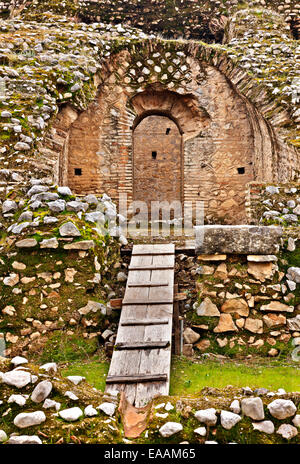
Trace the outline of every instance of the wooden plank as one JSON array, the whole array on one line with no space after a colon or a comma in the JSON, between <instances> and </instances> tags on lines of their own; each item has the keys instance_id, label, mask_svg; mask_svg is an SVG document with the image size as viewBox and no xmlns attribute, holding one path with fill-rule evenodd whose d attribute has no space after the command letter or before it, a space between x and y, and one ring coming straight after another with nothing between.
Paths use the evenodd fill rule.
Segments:
<instances>
[{"instance_id":1,"label":"wooden plank","mask_svg":"<svg viewBox=\"0 0 300 464\"><path fill-rule=\"evenodd\" d=\"M163 373L164 374L137 374L125 376L108 376L106 380L107 383L132 383L141 382L162 381L166 381L167 379L167 375Z\"/></svg>"},{"instance_id":2,"label":"wooden plank","mask_svg":"<svg viewBox=\"0 0 300 464\"><path fill-rule=\"evenodd\" d=\"M142 349L150 349L165 348L169 345L169 341L167 340L165 341L146 341L127 343L117 343L115 344L115 348L119 350L123 350Z\"/></svg>"},{"instance_id":3,"label":"wooden plank","mask_svg":"<svg viewBox=\"0 0 300 464\"><path fill-rule=\"evenodd\" d=\"M166 373L168 380L161 382L138 383L136 392L135 407L141 407L148 403L154 397L160 395L168 395L169 391L170 364L171 362L171 345L168 348L155 350L145 351L141 352L140 372L156 374L162 372ZM163 326L145 326L145 340L164 340L169 339L171 344L172 336L172 319L173 305L155 305L147 307L148 317L161 317L163 314L169 318L170 324ZM149 293L149 297L166 298L164 297L173 298L174 287L174 272L175 256L164 257L153 256L153 264L159 266L163 263L174 267L172 270L153 270L151 276L151 281L156 282L163 280L167 280L171 283L168 288L160 288L159 291L154 288L150 288Z\"/></svg>"},{"instance_id":4,"label":"wooden plank","mask_svg":"<svg viewBox=\"0 0 300 464\"><path fill-rule=\"evenodd\" d=\"M173 303L173 297L171 300L171 298L164 301L160 300L149 300L145 301L145 300L140 301L132 300L123 300L123 306L138 305L155 305L168 304Z\"/></svg>"},{"instance_id":5,"label":"wooden plank","mask_svg":"<svg viewBox=\"0 0 300 464\"><path fill-rule=\"evenodd\" d=\"M167 269L174 270L174 266L161 265L161 266L152 265L144 266L138 266L130 265L128 269L131 270L163 270Z\"/></svg>"},{"instance_id":6,"label":"wooden plank","mask_svg":"<svg viewBox=\"0 0 300 464\"><path fill-rule=\"evenodd\" d=\"M145 252L141 253L137 252L133 252L132 255L137 256L144 256L149 255L153 256L160 255L158 256L174 255L174 252Z\"/></svg>"},{"instance_id":7,"label":"wooden plank","mask_svg":"<svg viewBox=\"0 0 300 464\"><path fill-rule=\"evenodd\" d=\"M169 284L168 282L160 283L146 282L143 282L139 283L130 283L129 282L128 287L153 287L168 286Z\"/></svg>"},{"instance_id":8,"label":"wooden plank","mask_svg":"<svg viewBox=\"0 0 300 464\"><path fill-rule=\"evenodd\" d=\"M170 361L171 357L171 347L153 348L153 340L160 342L172 342L172 325L174 270L175 260L174 254L175 248L173 244L161 245L135 245L133 248L126 289L116 343L135 345L135 349L115 350L113 356L106 389L108 393L114 390L123 391L127 397L128 401L138 407L144 405L155 396L169 394ZM151 349L136 349L136 342L142 342L148 346L152 343ZM140 377L134 382L127 382L124 377L135 375L137 372ZM150 320L166 322L158 324L143 323ZM112 374L114 378L122 376L118 381L110 381ZM144 304L149 301L154 301L159 304ZM137 321L135 325L129 325L125 323ZM127 301L134 303L128 305L124 304Z\"/></svg>"},{"instance_id":9,"label":"wooden plank","mask_svg":"<svg viewBox=\"0 0 300 464\"><path fill-rule=\"evenodd\" d=\"M173 244L158 244L154 245L150 244L136 244L138 245L134 245L132 252L133 254L137 253L149 253L151 252L152 254L159 253L166 253L164 252L171 253L169 252L175 253L175 245Z\"/></svg>"},{"instance_id":10,"label":"wooden plank","mask_svg":"<svg viewBox=\"0 0 300 464\"><path fill-rule=\"evenodd\" d=\"M133 368L139 369L141 353L139 350L130 350L126 351L114 351L108 375L131 375ZM135 341L142 340L144 336L144 326L132 327L125 327L120 325L118 330L116 342L125 342L131 340ZM105 391L109 393L116 390L124 392L128 400L132 404L134 404L136 395L136 383L128 384L116 383L118 384L108 384ZM143 319L147 317L147 306L141 306L137 307L127 307L122 309L120 321L132 318ZM142 282L145 280L149 281L151 273L150 271L131 271L128 276L129 283L131 279L135 282ZM138 265L152 263L152 257L134 257L134 263ZM139 288L135 289L138 298L144 296L144 290Z\"/></svg>"},{"instance_id":11,"label":"wooden plank","mask_svg":"<svg viewBox=\"0 0 300 464\"><path fill-rule=\"evenodd\" d=\"M158 319L147 319L139 320L133 319L131 320L126 320L120 323L122 326L126 326L151 325L161 325L168 324L170 320L166 319L162 319L164 320Z\"/></svg>"}]
</instances>

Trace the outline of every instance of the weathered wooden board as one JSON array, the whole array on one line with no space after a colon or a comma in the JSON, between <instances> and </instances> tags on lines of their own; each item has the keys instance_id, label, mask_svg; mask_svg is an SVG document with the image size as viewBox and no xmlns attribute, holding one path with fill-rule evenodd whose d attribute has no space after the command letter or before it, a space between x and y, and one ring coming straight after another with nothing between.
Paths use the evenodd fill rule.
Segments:
<instances>
[{"instance_id":1,"label":"weathered wooden board","mask_svg":"<svg viewBox=\"0 0 300 464\"><path fill-rule=\"evenodd\" d=\"M155 396L168 394L169 388L171 353L174 273L175 257L174 244L160 245L134 245L129 271L126 290L122 309L116 344L123 347L114 351L109 371L106 392L116 391L122 391L126 394L128 401L138 407L145 405ZM155 344L163 345L167 347L155 347ZM156 304L150 304L151 300ZM123 348L127 345L128 349Z\"/></svg>"}]
</instances>

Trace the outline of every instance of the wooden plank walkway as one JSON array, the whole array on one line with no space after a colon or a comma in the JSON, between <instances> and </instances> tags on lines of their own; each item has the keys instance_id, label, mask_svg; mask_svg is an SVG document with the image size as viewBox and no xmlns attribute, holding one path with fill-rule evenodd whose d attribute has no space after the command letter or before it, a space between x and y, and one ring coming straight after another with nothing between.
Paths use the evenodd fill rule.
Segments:
<instances>
[{"instance_id":1,"label":"wooden plank walkway","mask_svg":"<svg viewBox=\"0 0 300 464\"><path fill-rule=\"evenodd\" d=\"M169 395L170 364L171 360L172 323L173 312L175 249L174 244L158 244L156 245L135 245L133 248L125 295L123 300L122 309L115 347L106 383L106 392L108 393L114 390L123 391L131 404L137 407L142 407L157 395Z\"/></svg>"}]
</instances>

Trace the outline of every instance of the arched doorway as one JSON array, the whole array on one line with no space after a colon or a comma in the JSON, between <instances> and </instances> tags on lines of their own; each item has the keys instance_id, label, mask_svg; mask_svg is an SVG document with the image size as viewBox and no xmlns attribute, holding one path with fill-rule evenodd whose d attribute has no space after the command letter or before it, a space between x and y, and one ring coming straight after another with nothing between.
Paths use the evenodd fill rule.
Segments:
<instances>
[{"instance_id":1,"label":"arched doorway","mask_svg":"<svg viewBox=\"0 0 300 464\"><path fill-rule=\"evenodd\" d=\"M148 209L151 205L151 201L166 201L170 203L174 201L182 201L182 136L176 123L167 116L154 114L147 116L135 127L133 134L133 201L145 201L148 205Z\"/></svg>"}]
</instances>

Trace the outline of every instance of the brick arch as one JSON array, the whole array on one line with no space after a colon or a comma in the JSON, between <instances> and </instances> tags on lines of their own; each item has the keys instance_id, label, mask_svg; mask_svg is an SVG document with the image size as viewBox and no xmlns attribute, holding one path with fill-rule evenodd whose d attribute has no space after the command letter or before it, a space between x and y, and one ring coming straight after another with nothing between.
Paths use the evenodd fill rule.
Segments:
<instances>
[{"instance_id":1,"label":"brick arch","mask_svg":"<svg viewBox=\"0 0 300 464\"><path fill-rule=\"evenodd\" d=\"M132 130L146 117L153 114L164 115L174 121L183 137L184 140L197 136L202 129L208 125L210 117L204 109L199 107L195 98L192 94L181 95L178 93L161 88L158 84L148 88L143 92L137 94L129 100L129 104L136 116L133 123Z\"/></svg>"}]
</instances>

